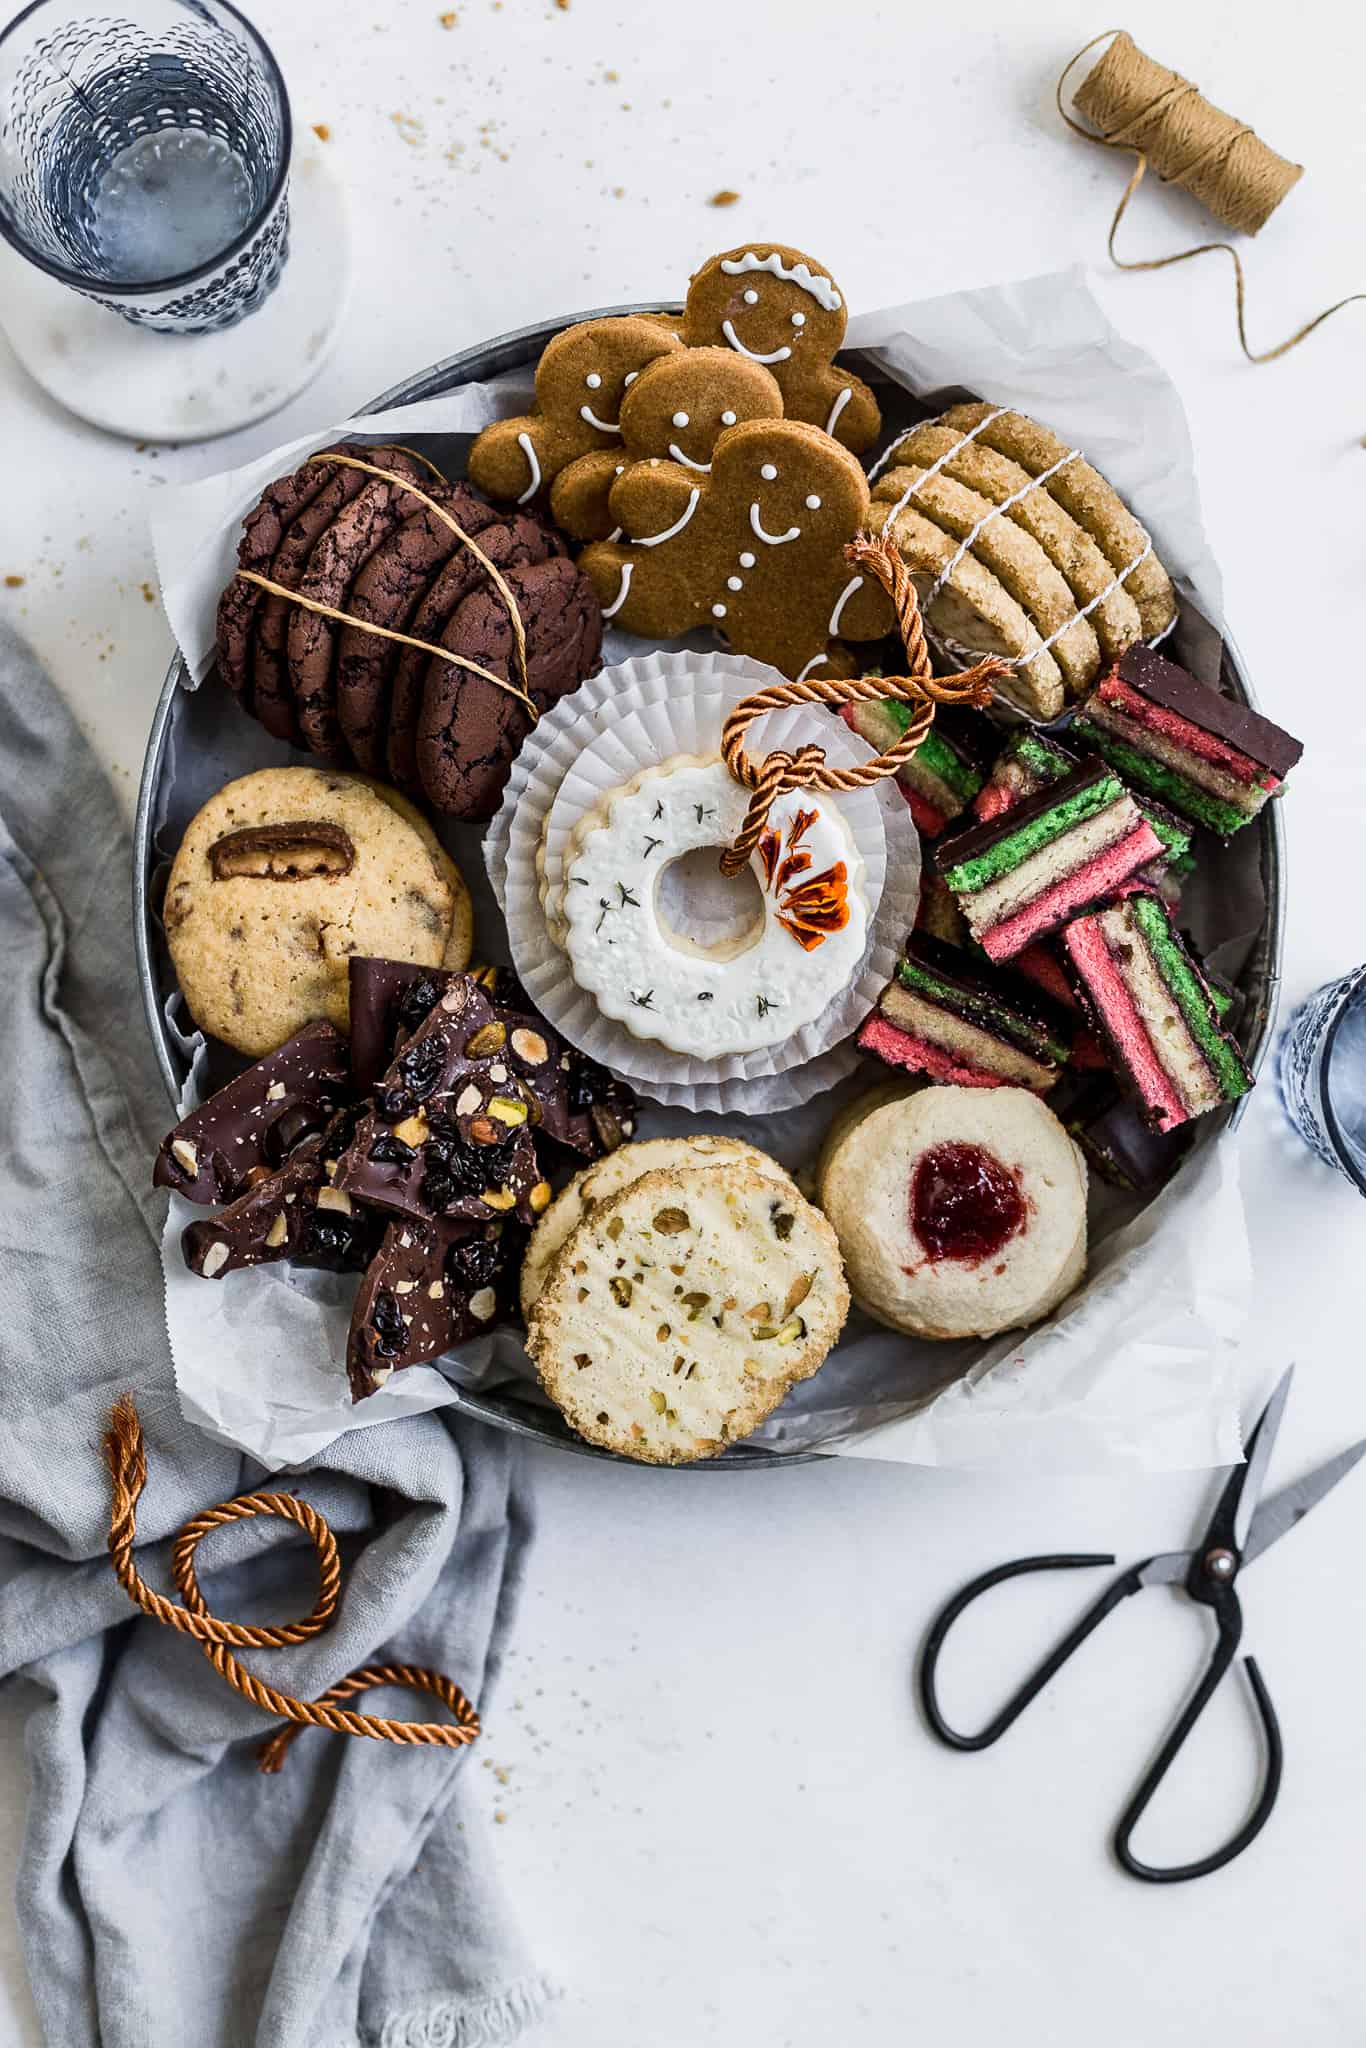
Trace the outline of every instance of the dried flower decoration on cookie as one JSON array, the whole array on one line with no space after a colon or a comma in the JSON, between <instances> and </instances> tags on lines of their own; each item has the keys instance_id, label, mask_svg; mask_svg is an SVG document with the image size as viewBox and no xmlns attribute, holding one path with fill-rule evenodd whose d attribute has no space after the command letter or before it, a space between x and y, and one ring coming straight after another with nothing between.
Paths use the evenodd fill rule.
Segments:
<instances>
[{"instance_id":1,"label":"dried flower decoration on cookie","mask_svg":"<svg viewBox=\"0 0 1366 2048\"><path fill-rule=\"evenodd\" d=\"M630 383L656 358L682 351L683 343L664 323L645 315L624 315L579 322L554 337L541 355L535 378L535 403L531 413L494 422L477 437L469 454L469 480L496 499L526 504L548 487L567 464L594 450L620 446L620 409Z\"/></svg>"},{"instance_id":2,"label":"dried flower decoration on cookie","mask_svg":"<svg viewBox=\"0 0 1366 2048\"><path fill-rule=\"evenodd\" d=\"M681 332L689 348L723 345L772 372L782 391L786 416L819 427L857 455L871 446L882 425L876 399L867 384L832 361L843 342L848 317L843 296L820 266L799 251L780 244L730 250L709 260L691 278Z\"/></svg>"},{"instance_id":3,"label":"dried flower decoration on cookie","mask_svg":"<svg viewBox=\"0 0 1366 2048\"><path fill-rule=\"evenodd\" d=\"M594 996L600 1010L638 1036L699 1059L723 1058L781 1042L818 1018L851 981L864 951L868 916L855 844L835 802L797 791L778 798L750 868L761 888L760 914L747 930L704 943L669 926L666 870L689 854L730 844L748 808L748 795L719 759L678 755L611 791L575 825L565 856L565 947L576 982Z\"/></svg>"},{"instance_id":4,"label":"dried flower decoration on cookie","mask_svg":"<svg viewBox=\"0 0 1366 2048\"><path fill-rule=\"evenodd\" d=\"M869 520L868 484L858 461L821 431L796 420L755 420L726 429L715 444L710 474L700 474L671 461L633 465L617 482L610 495L610 510L628 540L591 543L579 560L603 602L604 617L624 629L658 640L708 623L720 630L733 649L771 664L789 677L852 675L858 666L834 639L880 639L895 623L890 600L871 576L850 573L842 549Z\"/></svg>"},{"instance_id":5,"label":"dried flower decoration on cookie","mask_svg":"<svg viewBox=\"0 0 1366 2048\"><path fill-rule=\"evenodd\" d=\"M796 810L781 833L770 826L760 836L757 852L767 891L778 899L777 921L807 952L822 944L830 933L843 929L849 918L847 864L842 860L818 874L798 881L812 865L812 852L801 843L820 818L816 810Z\"/></svg>"}]
</instances>

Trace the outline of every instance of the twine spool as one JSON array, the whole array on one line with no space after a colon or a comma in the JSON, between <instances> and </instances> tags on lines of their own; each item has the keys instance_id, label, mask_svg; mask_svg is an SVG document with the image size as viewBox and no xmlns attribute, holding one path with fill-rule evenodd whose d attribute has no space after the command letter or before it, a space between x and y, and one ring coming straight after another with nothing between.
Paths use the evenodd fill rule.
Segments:
<instances>
[{"instance_id":1,"label":"twine spool","mask_svg":"<svg viewBox=\"0 0 1366 2048\"><path fill-rule=\"evenodd\" d=\"M1238 336L1243 353L1251 363L1269 362L1287 353L1336 312L1366 295L1351 293L1311 319L1275 347L1257 353L1249 345L1245 325L1245 281L1241 258L1230 242L1210 242L1154 259L1123 259L1116 252L1115 234L1150 164L1161 179L1188 192L1228 229L1251 236L1258 233L1302 175L1303 167L1277 154L1247 125L1210 103L1191 81L1145 54L1125 30L1107 30L1083 47L1065 66L1054 91L1059 113L1070 129L1087 141L1133 153L1137 162L1111 221L1107 242L1110 258L1122 270L1155 270L1218 250L1228 255L1234 267ZM1077 63L1109 38L1109 46L1074 93L1073 107L1090 126L1078 122L1064 105L1064 88Z\"/></svg>"},{"instance_id":2,"label":"twine spool","mask_svg":"<svg viewBox=\"0 0 1366 2048\"><path fill-rule=\"evenodd\" d=\"M1277 154L1244 123L1209 103L1193 83L1140 51L1126 31L1119 31L1074 95L1074 106L1112 146L1130 148L1143 155L1162 180L1183 187L1225 225L1236 232L1255 236L1303 173L1303 167Z\"/></svg>"}]
</instances>

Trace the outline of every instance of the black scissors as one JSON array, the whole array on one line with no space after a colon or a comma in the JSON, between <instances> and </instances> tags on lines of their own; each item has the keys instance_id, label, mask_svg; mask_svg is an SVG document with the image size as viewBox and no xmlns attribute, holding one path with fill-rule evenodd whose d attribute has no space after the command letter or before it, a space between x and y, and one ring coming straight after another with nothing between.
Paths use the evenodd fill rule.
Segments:
<instances>
[{"instance_id":1,"label":"black scissors","mask_svg":"<svg viewBox=\"0 0 1366 2048\"><path fill-rule=\"evenodd\" d=\"M1366 1455L1365 1439L1257 1507L1291 1384L1293 1366L1285 1372L1249 1438L1245 1462L1230 1475L1202 1541L1193 1550L1151 1557L1115 1579L992 1720L976 1734L961 1734L946 1723L935 1690L936 1667L950 1627L977 1597L1002 1582L1030 1572L1114 1564L1113 1554L1064 1554L1029 1557L995 1568L972 1581L943 1609L929 1631L921 1657L919 1680L923 1710L936 1736L955 1749L977 1752L995 1743L1106 1616L1128 1596L1152 1585L1183 1585L1189 1597L1213 1610L1219 1635L1210 1664L1120 1818L1113 1839L1114 1854L1130 1876L1154 1883L1174 1883L1207 1875L1235 1859L1259 1834L1275 1806L1283 1768L1279 1723L1255 1659L1244 1659L1265 1739L1265 1767L1259 1794L1249 1817L1227 1843L1204 1858L1178 1866L1158 1867L1143 1863L1130 1848L1132 1834L1165 1775L1233 1661L1242 1635L1242 1614L1235 1583L1240 1571L1294 1526Z\"/></svg>"}]
</instances>

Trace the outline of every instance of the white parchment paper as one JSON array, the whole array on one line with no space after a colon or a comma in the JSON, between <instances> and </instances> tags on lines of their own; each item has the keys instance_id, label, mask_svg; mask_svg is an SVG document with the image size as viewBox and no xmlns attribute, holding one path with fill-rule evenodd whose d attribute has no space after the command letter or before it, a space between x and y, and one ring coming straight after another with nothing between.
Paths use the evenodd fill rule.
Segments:
<instances>
[{"instance_id":1,"label":"white parchment paper","mask_svg":"<svg viewBox=\"0 0 1366 2048\"><path fill-rule=\"evenodd\" d=\"M1238 1346L1250 1291L1250 1260L1238 1184L1236 1140L1210 1118L1178 1180L1144 1208L1093 1181L1088 1282L1049 1324L988 1344L927 1345L887 1331L855 1313L831 1359L751 1438L786 1453L815 1449L923 1464L1046 1472L1189 1468L1229 1462L1240 1456ZM1178 394L1156 362L1114 333L1077 270L857 316L848 342L871 351L888 378L931 410L965 393L1021 407L1085 450L1147 524L1183 596L1180 658L1212 679L1218 662L1219 579L1203 534L1191 445ZM412 1368L356 1410L348 1403L342 1364L351 1282L272 1267L209 1284L185 1273L177 1239L189 1212L174 1202L164 1242L168 1323L182 1404L193 1421L276 1468L312 1454L345 1430L455 1398L452 1386L510 1392L529 1413L541 1398L516 1334L497 1331L433 1367ZM469 439L488 419L524 408L531 380L518 377L320 429L233 472L157 493L152 529L165 606L196 684L212 667L215 606L234 563L238 524L265 484L311 450L343 436L415 442L450 474L461 474ZM796 1171L810 1163L832 1114L865 1084L862 1074L784 1116L699 1118L679 1107L648 1111L640 1135L723 1127L764 1147ZM1223 853L1192 895L1190 923L1226 969L1234 972L1264 909L1252 846ZM228 776L285 756L231 707L202 721L201 760L178 759L174 799L162 803L166 833ZM498 956L498 905L476 882L477 842L449 835L475 893L480 952ZM643 652L641 641L610 635L609 660ZM203 1062L196 1061L185 1102L198 1099Z\"/></svg>"}]
</instances>

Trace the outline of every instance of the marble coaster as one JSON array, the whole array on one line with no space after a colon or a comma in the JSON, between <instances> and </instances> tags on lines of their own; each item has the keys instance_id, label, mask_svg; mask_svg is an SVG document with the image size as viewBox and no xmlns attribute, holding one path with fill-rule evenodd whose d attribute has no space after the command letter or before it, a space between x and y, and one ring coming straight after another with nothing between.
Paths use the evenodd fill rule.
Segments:
<instances>
[{"instance_id":1,"label":"marble coaster","mask_svg":"<svg viewBox=\"0 0 1366 2048\"><path fill-rule=\"evenodd\" d=\"M326 161L323 146L308 135L297 142L290 174L290 252L278 284L261 308L230 329L202 335L167 335L137 327L50 278L0 240L0 324L25 369L54 400L81 418L126 438L163 443L193 442L234 431L276 412L315 379L336 340L349 296L352 272L349 206L344 189Z\"/></svg>"}]
</instances>

